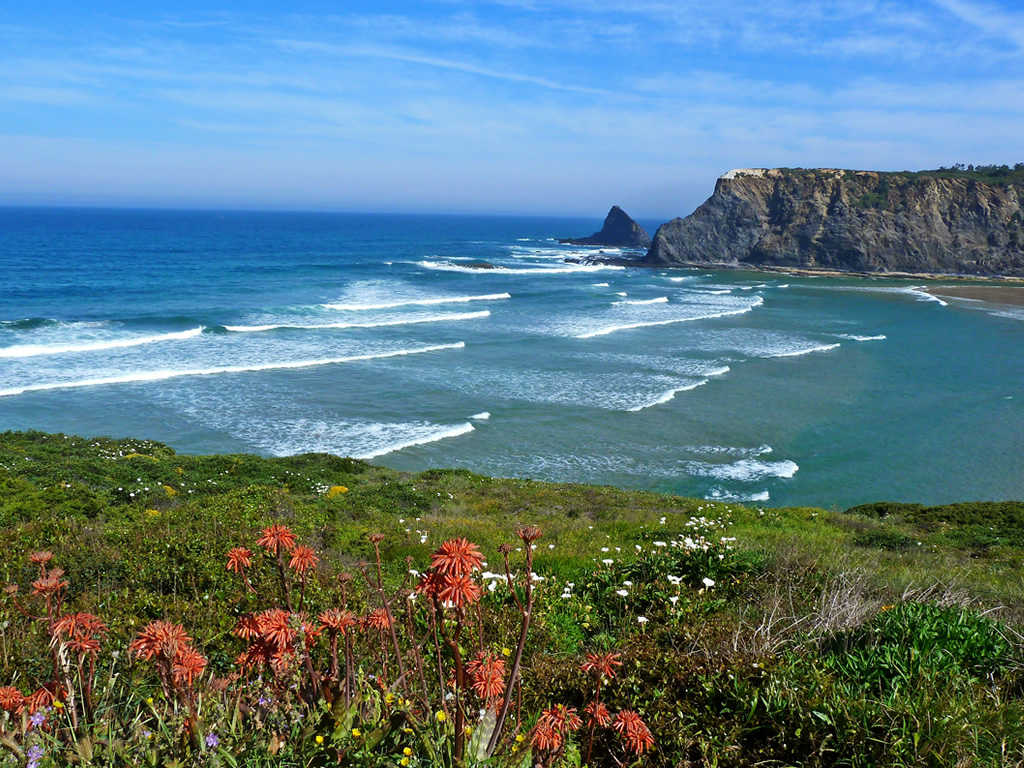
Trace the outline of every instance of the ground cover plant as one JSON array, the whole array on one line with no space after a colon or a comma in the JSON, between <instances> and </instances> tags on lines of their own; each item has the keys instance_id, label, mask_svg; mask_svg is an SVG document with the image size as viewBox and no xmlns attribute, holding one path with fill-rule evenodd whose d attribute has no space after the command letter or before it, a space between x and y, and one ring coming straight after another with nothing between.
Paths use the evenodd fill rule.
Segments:
<instances>
[{"instance_id":1,"label":"ground cover plant","mask_svg":"<svg viewBox=\"0 0 1024 768\"><path fill-rule=\"evenodd\" d=\"M458 469L408 475L341 457L185 456L152 441L95 439L37 433L0 434L0 576L8 588L0 600L0 765L578 766L913 765L1007 766L1024 764L1024 690L1021 685L1021 543L1015 532L1021 505L976 503L937 508L886 503L850 510L766 509L600 487L481 477Z\"/></svg>"}]
</instances>

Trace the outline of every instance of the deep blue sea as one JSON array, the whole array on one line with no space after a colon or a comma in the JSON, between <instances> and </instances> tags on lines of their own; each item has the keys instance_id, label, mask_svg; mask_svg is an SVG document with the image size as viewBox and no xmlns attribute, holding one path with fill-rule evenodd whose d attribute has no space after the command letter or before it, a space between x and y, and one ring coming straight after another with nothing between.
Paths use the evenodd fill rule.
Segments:
<instances>
[{"instance_id":1,"label":"deep blue sea","mask_svg":"<svg viewBox=\"0 0 1024 768\"><path fill-rule=\"evenodd\" d=\"M602 224L594 219L0 208L0 428L157 439L185 453L244 452L273 455L318 451L359 457L404 470L459 466L490 475L607 484L774 505L845 506L882 499L932 503L1024 497L1024 307L941 297L941 283L575 265L564 261L599 249L560 246L556 238L589 235ZM473 269L472 262L487 262L499 269ZM640 221L652 234L659 222Z\"/></svg>"}]
</instances>

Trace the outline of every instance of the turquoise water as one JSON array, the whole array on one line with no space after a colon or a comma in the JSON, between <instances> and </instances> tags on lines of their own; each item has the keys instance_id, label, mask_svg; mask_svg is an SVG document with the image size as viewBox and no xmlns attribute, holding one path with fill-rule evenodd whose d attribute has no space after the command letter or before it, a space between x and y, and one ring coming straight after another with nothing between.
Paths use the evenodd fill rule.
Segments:
<instances>
[{"instance_id":1,"label":"turquoise water","mask_svg":"<svg viewBox=\"0 0 1024 768\"><path fill-rule=\"evenodd\" d=\"M252 452L269 455L316 451L358 456L398 468L465 467L485 474L608 484L767 504L849 505L880 499L937 502L1024 497L1024 308L930 296L921 282L794 277L753 273L635 269L567 264L565 257L592 255L599 249L560 246L555 238L586 235L600 227L600 220L373 215L0 209L0 429L37 429L87 435L136 436L162 440L182 452ZM483 260L501 269L471 268Z\"/></svg>"}]
</instances>

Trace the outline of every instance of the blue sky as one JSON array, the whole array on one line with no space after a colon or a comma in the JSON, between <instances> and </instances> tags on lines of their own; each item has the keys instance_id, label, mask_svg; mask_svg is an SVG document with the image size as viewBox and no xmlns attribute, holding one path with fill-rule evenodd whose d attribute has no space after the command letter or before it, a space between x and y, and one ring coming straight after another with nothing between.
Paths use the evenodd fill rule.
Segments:
<instances>
[{"instance_id":1,"label":"blue sky","mask_svg":"<svg viewBox=\"0 0 1024 768\"><path fill-rule=\"evenodd\" d=\"M932 168L953 163L1024 162L1024 5L1018 0L907 0L793 0L421 0L417 2L179 2L167 7L137 2L7 3L0 21L0 203L602 215L614 203L639 219L685 215L710 194L717 176L733 167L817 166L888 170Z\"/></svg>"}]
</instances>

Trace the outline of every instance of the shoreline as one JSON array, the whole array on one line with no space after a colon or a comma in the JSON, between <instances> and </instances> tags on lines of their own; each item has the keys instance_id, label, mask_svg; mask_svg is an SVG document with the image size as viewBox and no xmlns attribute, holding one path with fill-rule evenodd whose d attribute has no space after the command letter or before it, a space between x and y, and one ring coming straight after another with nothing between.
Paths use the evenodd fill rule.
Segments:
<instances>
[{"instance_id":1,"label":"shoreline","mask_svg":"<svg viewBox=\"0 0 1024 768\"><path fill-rule=\"evenodd\" d=\"M568 263L589 264L602 264L650 269L684 269L758 272L808 277L851 277L869 279L884 279L950 281L969 284L974 283L995 289L994 283L1011 283L1010 287L1024 287L1024 277L1001 275L974 275L955 273L912 272L892 271L868 272L849 270L821 269L801 267L755 265L746 263L696 262L682 262L670 264L648 264L639 260L619 258L587 258L583 259L566 259Z\"/></svg>"}]
</instances>

